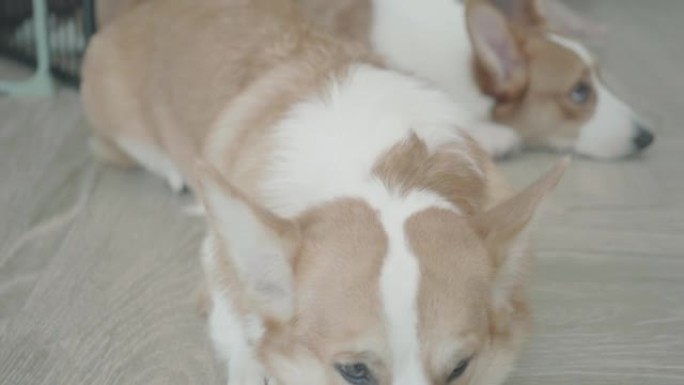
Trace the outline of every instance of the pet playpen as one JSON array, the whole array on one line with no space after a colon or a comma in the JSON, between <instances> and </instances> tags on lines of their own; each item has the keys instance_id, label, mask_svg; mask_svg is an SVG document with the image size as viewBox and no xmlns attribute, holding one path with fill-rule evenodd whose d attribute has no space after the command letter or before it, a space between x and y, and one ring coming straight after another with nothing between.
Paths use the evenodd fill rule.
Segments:
<instances>
[{"instance_id":1,"label":"pet playpen","mask_svg":"<svg viewBox=\"0 0 684 385\"><path fill-rule=\"evenodd\" d=\"M31 66L35 73L28 79L17 81L0 80L0 91L18 94L43 94L51 92L51 78L58 79L69 85L78 86L81 61L88 37L95 31L94 0L0 0L0 56Z\"/></svg>"}]
</instances>

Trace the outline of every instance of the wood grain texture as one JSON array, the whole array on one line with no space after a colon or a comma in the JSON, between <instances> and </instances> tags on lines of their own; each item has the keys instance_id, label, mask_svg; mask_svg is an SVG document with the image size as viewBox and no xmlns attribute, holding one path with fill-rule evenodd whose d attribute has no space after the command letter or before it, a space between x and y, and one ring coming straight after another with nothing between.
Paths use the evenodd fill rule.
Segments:
<instances>
[{"instance_id":1,"label":"wood grain texture","mask_svg":"<svg viewBox=\"0 0 684 385\"><path fill-rule=\"evenodd\" d=\"M87 147L88 132L82 123L78 94L63 89L54 99L33 102L0 99L0 219L0 379L1 385L47 384L224 384L222 371L215 363L205 330L205 322L197 310L197 292L201 278L198 250L203 230L202 221L184 216L180 210L187 200L172 195L164 183L142 172L125 172L100 165L90 156ZM0 73L7 74L12 69L4 65Z\"/></svg>"},{"instance_id":2,"label":"wood grain texture","mask_svg":"<svg viewBox=\"0 0 684 385\"><path fill-rule=\"evenodd\" d=\"M82 122L77 93L62 89L54 98L37 101L19 101L0 96L0 385L51 384L226 384L221 366L215 363L202 319L196 310L196 291L201 276L197 254L203 226L201 222L180 213L188 198L174 196L162 182L142 172L124 172L96 164L87 151L87 131ZM538 224L538 265L531 294L536 313L536 332L509 384L524 385L681 385L684 381L684 135L681 95L684 91L683 0L574 0L569 4L603 22L610 28L601 41L591 43L613 88L657 124L657 142L651 150L639 158L621 162L596 162L576 159ZM553 162L555 155L525 154L505 164L504 169L520 187L535 178ZM0 78L22 75L6 63L0 65Z\"/></svg>"}]
</instances>

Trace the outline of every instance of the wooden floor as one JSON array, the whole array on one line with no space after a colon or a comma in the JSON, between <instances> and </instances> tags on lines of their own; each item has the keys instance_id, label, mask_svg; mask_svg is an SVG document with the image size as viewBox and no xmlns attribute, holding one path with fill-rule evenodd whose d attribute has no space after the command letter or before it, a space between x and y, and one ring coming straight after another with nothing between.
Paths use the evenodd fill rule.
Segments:
<instances>
[{"instance_id":1,"label":"wooden floor","mask_svg":"<svg viewBox=\"0 0 684 385\"><path fill-rule=\"evenodd\" d=\"M203 224L180 213L185 200L174 195L159 181L141 172L124 172L97 165L87 152L87 130L81 121L77 94L63 89L52 100L21 101L0 97L0 385L46 384L225 384L221 368L214 361L201 318L196 310L196 289L200 274L197 252ZM684 31L684 0L586 0L572 2L611 28L602 41L593 44L613 88L657 124L657 144L642 157L622 162L575 161L538 228L539 259L532 294L536 315L536 332L509 385L644 385L684 385L684 126ZM520 185L532 180L555 158L548 154L527 154L504 164L505 171ZM0 77L14 76L15 70L0 64Z\"/></svg>"}]
</instances>

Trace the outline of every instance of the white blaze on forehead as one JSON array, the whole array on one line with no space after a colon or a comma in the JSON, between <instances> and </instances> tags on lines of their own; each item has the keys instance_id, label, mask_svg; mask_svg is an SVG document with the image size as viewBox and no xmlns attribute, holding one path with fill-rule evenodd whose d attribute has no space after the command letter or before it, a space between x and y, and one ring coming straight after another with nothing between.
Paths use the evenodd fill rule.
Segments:
<instances>
[{"instance_id":1,"label":"white blaze on forehead","mask_svg":"<svg viewBox=\"0 0 684 385\"><path fill-rule=\"evenodd\" d=\"M633 142L636 132L634 125L633 112L595 77L593 77L597 95L597 103L593 116L581 129L575 148L577 152L597 158L608 159L617 158L634 152L636 148Z\"/></svg>"},{"instance_id":2,"label":"white blaze on forehead","mask_svg":"<svg viewBox=\"0 0 684 385\"><path fill-rule=\"evenodd\" d=\"M596 62L593 56L589 51L589 50L580 43L569 38L554 34L547 35L548 39L573 52L579 56L586 65L592 65Z\"/></svg>"},{"instance_id":3,"label":"white blaze on forehead","mask_svg":"<svg viewBox=\"0 0 684 385\"><path fill-rule=\"evenodd\" d=\"M431 207L453 208L434 194L423 192L415 192L402 199L394 198L385 201L380 207L380 218L388 237L388 252L380 276L380 291L386 323L388 341L392 357L391 367L392 369L393 385L417 385L428 384L422 363L418 331L418 315L417 302L420 280L420 268L418 260L410 250L405 236L404 225L406 219L415 213Z\"/></svg>"}]
</instances>

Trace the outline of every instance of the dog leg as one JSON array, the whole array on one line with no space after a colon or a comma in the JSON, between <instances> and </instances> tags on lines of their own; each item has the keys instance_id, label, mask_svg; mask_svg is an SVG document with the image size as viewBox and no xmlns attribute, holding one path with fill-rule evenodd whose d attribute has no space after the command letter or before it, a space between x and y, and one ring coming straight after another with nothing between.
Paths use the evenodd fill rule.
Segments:
<instances>
[{"instance_id":1,"label":"dog leg","mask_svg":"<svg viewBox=\"0 0 684 385\"><path fill-rule=\"evenodd\" d=\"M136 166L136 161L119 148L115 143L108 139L96 134L90 138L89 145L92 153L100 159L110 164L123 168L132 168Z\"/></svg>"},{"instance_id":2,"label":"dog leg","mask_svg":"<svg viewBox=\"0 0 684 385\"><path fill-rule=\"evenodd\" d=\"M186 185L183 176L168 157L160 150L151 144L129 139L117 139L117 145L146 169L166 180L172 190L176 193L180 193L184 191Z\"/></svg>"}]
</instances>

